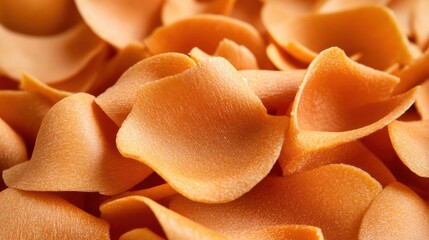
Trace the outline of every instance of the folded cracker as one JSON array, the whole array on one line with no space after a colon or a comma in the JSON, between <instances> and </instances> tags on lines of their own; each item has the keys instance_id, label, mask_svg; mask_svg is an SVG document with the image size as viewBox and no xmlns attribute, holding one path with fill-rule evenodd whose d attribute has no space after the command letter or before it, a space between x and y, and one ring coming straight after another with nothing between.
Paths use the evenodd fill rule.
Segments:
<instances>
[{"instance_id":1,"label":"folded cracker","mask_svg":"<svg viewBox=\"0 0 429 240\"><path fill-rule=\"evenodd\" d=\"M0 172L22 162L27 161L27 152L26 145L22 138L5 122L0 118Z\"/></svg>"},{"instance_id":2,"label":"folded cracker","mask_svg":"<svg viewBox=\"0 0 429 240\"><path fill-rule=\"evenodd\" d=\"M219 15L202 14L175 22L169 25L164 26L157 29L144 41L150 53L155 54L170 52L174 52L189 53L193 47L197 47L205 52L210 54L214 52L219 42L226 38L246 47L254 54L258 61L258 65L263 68L271 66L265 54L265 46L264 41L255 28L247 23L233 18ZM174 41L169 40L174 39Z\"/></svg>"},{"instance_id":3,"label":"folded cracker","mask_svg":"<svg viewBox=\"0 0 429 240\"><path fill-rule=\"evenodd\" d=\"M213 57L201 62L196 66L179 74L167 77L159 81L149 83L142 87L136 97L136 101L131 112L119 130L117 138L118 148L123 155L140 160L152 168L168 182L178 192L196 201L211 202L225 202L233 200L248 191L268 173L277 159L283 140L285 129L288 121L286 117L275 117L267 115L264 106L244 81L242 77L225 59Z\"/></svg>"},{"instance_id":4,"label":"folded cracker","mask_svg":"<svg viewBox=\"0 0 429 240\"><path fill-rule=\"evenodd\" d=\"M284 147L279 162L285 172L289 174L295 172L309 164L312 159L305 155L318 153L317 151L326 149L359 139L380 129L392 122L406 111L413 103L417 94L416 88L406 93L391 97L391 92L399 80L393 76L383 72L372 69L348 59L343 51L337 48L331 48L322 52L310 65L294 101L291 114L291 123L286 138Z\"/></svg>"},{"instance_id":5,"label":"folded cracker","mask_svg":"<svg viewBox=\"0 0 429 240\"><path fill-rule=\"evenodd\" d=\"M19 34L11 31L0 25L0 50L2 53L0 56L0 72L5 75L18 81L23 73L29 74L48 84L60 81L71 77L85 67L87 63L104 49L105 45L85 24L81 23L63 32L50 36L38 37Z\"/></svg>"},{"instance_id":6,"label":"folded cracker","mask_svg":"<svg viewBox=\"0 0 429 240\"><path fill-rule=\"evenodd\" d=\"M97 97L96 102L111 119L119 126L120 126L129 113L136 99L136 94L139 89L148 82L161 79L168 76L177 74L196 65L192 59L185 55L177 53L164 53L143 60L128 69L113 86Z\"/></svg>"},{"instance_id":7,"label":"folded cracker","mask_svg":"<svg viewBox=\"0 0 429 240\"><path fill-rule=\"evenodd\" d=\"M115 47L121 49L131 43L138 42L151 33L155 27L161 24L161 21L159 15L164 1L160 0L113 0L109 1L99 0L74 0L80 13L85 21L94 32L101 38Z\"/></svg>"},{"instance_id":8,"label":"folded cracker","mask_svg":"<svg viewBox=\"0 0 429 240\"><path fill-rule=\"evenodd\" d=\"M165 3L163 4L161 16L163 24L167 25L179 20L191 17L195 15L206 13L225 15L229 15L234 7L235 0L215 0L209 1L187 0L165 0Z\"/></svg>"},{"instance_id":9,"label":"folded cracker","mask_svg":"<svg viewBox=\"0 0 429 240\"><path fill-rule=\"evenodd\" d=\"M268 28L270 34L280 46L292 55L302 60L308 61L315 57L316 53L333 46L337 46L343 49L350 55L361 52L362 56L360 62L371 67L382 70L397 62L402 64L406 64L412 60L407 38L399 29L392 13L385 7L375 6L365 6L344 11L325 14L309 14L292 17L285 17L279 21L269 21L264 24L273 26Z\"/></svg>"},{"instance_id":10,"label":"folded cracker","mask_svg":"<svg viewBox=\"0 0 429 240\"><path fill-rule=\"evenodd\" d=\"M250 87L254 92L261 100L266 108L270 110L277 109L291 104L294 99L305 73L305 70L272 71L268 70L243 70L239 72L247 81Z\"/></svg>"},{"instance_id":11,"label":"folded cracker","mask_svg":"<svg viewBox=\"0 0 429 240\"><path fill-rule=\"evenodd\" d=\"M411 122L395 121L389 125L388 129L390 138L393 146L401 161L412 171L419 176L424 177L429 177L429 150L427 147L429 143L429 123L428 119L423 121L413 121Z\"/></svg>"},{"instance_id":12,"label":"folded cracker","mask_svg":"<svg viewBox=\"0 0 429 240\"><path fill-rule=\"evenodd\" d=\"M56 195L49 193L26 192L9 188L0 193L0 239L77 239L109 239L109 225L105 221L95 217L85 212Z\"/></svg>"},{"instance_id":13,"label":"folded cracker","mask_svg":"<svg viewBox=\"0 0 429 240\"><path fill-rule=\"evenodd\" d=\"M30 161L15 166L3 172L3 178L7 186L23 190L36 191L66 191L97 192L107 195L114 195L128 190L150 174L152 170L140 163L131 159L123 158L116 149L114 140L117 127L104 114L95 103L93 96L83 93L79 93L66 98L54 105L43 120Z\"/></svg>"},{"instance_id":14,"label":"folded cracker","mask_svg":"<svg viewBox=\"0 0 429 240\"><path fill-rule=\"evenodd\" d=\"M232 239L236 239L242 232L267 226L291 224L306 225L319 227L327 239L356 239L361 221L371 201L382 191L380 184L362 170L348 165L329 165L312 170L285 177L279 177L269 176L263 180L249 192L233 202L222 204L208 204L193 202L181 196L174 198L170 204L171 209L192 220Z\"/></svg>"},{"instance_id":15,"label":"folded cracker","mask_svg":"<svg viewBox=\"0 0 429 240\"><path fill-rule=\"evenodd\" d=\"M119 240L140 240L144 239L151 240L161 240L165 239L161 237L150 230L151 229L145 228L136 228L138 229L134 229L120 236Z\"/></svg>"},{"instance_id":16,"label":"folded cracker","mask_svg":"<svg viewBox=\"0 0 429 240\"><path fill-rule=\"evenodd\" d=\"M17 32L29 35L50 35L62 32L77 22L78 18L79 18L73 1L67 0L49 0L37 1L37 2L29 0L17 0L13 1L0 1L0 21L2 25L16 32Z\"/></svg>"},{"instance_id":17,"label":"folded cracker","mask_svg":"<svg viewBox=\"0 0 429 240\"><path fill-rule=\"evenodd\" d=\"M426 120L429 119L429 78L421 85L421 89L416 99L416 101L415 106L420 115L422 119Z\"/></svg>"},{"instance_id":18,"label":"folded cracker","mask_svg":"<svg viewBox=\"0 0 429 240\"><path fill-rule=\"evenodd\" d=\"M187 239L191 240L202 239L227 239L222 236L205 227L198 224L170 210L150 199L143 196L130 196L119 199L103 204L100 208L102 214L102 218L107 219L111 224L115 224L115 222L127 221L127 227L137 226L134 228L148 228L157 234L164 235L169 239ZM129 217L123 218L128 214L135 217Z\"/></svg>"},{"instance_id":19,"label":"folded cracker","mask_svg":"<svg viewBox=\"0 0 429 240\"><path fill-rule=\"evenodd\" d=\"M276 226L271 226L256 230L251 230L247 232L242 233L237 239L248 240L276 240L280 239L295 240L323 240L324 238L321 229L316 227L304 225L280 225Z\"/></svg>"},{"instance_id":20,"label":"folded cracker","mask_svg":"<svg viewBox=\"0 0 429 240\"><path fill-rule=\"evenodd\" d=\"M31 143L29 147L34 144L41 123L45 115L54 103L42 96L22 91L2 90L4 91L0 91L0 117L18 133L25 139L27 143Z\"/></svg>"},{"instance_id":21,"label":"folded cracker","mask_svg":"<svg viewBox=\"0 0 429 240\"><path fill-rule=\"evenodd\" d=\"M395 182L386 187L374 200L371 204L363 219L359 233L359 239L416 239L428 239L429 235L429 209L427 204L416 194L406 186L399 182Z\"/></svg>"}]
</instances>

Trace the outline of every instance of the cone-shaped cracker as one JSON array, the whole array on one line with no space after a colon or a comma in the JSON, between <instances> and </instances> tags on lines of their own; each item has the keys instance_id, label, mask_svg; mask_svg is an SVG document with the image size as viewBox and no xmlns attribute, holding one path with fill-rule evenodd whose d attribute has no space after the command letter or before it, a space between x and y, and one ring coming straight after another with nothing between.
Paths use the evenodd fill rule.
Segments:
<instances>
[{"instance_id":1,"label":"cone-shaped cracker","mask_svg":"<svg viewBox=\"0 0 429 240\"><path fill-rule=\"evenodd\" d=\"M357 63L348 58L343 51L337 48L331 48L322 52L311 64L306 74L294 101L291 114L291 123L286 138L280 163L286 175L297 171L306 166L308 160L306 155L359 139L380 129L392 122L406 111L414 103L417 93L417 88L406 93L392 97L391 92L399 80L395 77L383 72L372 69Z\"/></svg>"}]
</instances>

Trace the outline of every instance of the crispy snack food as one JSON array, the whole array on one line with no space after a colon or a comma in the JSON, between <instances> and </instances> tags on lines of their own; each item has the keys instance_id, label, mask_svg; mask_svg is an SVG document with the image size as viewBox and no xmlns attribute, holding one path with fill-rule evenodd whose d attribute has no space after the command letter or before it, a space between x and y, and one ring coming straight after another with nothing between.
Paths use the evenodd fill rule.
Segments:
<instances>
[{"instance_id":1,"label":"crispy snack food","mask_svg":"<svg viewBox=\"0 0 429 240\"><path fill-rule=\"evenodd\" d=\"M187 239L292 239L327 240L360 239L429 239L429 0L423 0L116 0L18 0L12 1L0 0L0 239Z\"/></svg>"}]
</instances>

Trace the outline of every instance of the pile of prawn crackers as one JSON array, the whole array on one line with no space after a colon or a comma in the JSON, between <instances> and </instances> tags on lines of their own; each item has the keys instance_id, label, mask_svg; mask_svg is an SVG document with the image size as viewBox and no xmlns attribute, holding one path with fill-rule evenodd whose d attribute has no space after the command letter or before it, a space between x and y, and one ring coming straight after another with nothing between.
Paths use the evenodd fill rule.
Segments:
<instances>
[{"instance_id":1,"label":"pile of prawn crackers","mask_svg":"<svg viewBox=\"0 0 429 240\"><path fill-rule=\"evenodd\" d=\"M74 0L12 1L0 0L0 239L111 239L115 240L160 239L316 240L429 239L429 0L419 0Z\"/></svg>"}]
</instances>

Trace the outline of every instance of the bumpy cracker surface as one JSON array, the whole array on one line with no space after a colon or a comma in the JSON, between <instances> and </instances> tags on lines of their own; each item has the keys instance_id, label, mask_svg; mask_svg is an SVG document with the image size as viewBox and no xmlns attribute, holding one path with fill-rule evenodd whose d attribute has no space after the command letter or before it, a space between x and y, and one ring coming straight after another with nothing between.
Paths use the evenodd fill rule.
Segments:
<instances>
[{"instance_id":1,"label":"bumpy cracker surface","mask_svg":"<svg viewBox=\"0 0 429 240\"><path fill-rule=\"evenodd\" d=\"M428 170L429 64L428 0L182 0L108 0L17 0L0 2L0 172L0 239L325 239L428 239L429 174Z\"/></svg>"},{"instance_id":2,"label":"bumpy cracker surface","mask_svg":"<svg viewBox=\"0 0 429 240\"><path fill-rule=\"evenodd\" d=\"M238 72L223 58L211 58L184 72L144 85L137 94L136 101L131 112L120 128L117 139L118 149L125 156L138 159L152 168L165 179L173 188L192 199L207 202L224 202L233 200L249 190L270 171L280 152L285 130L288 123L287 118L269 116L261 102L251 90Z\"/></svg>"}]
</instances>

